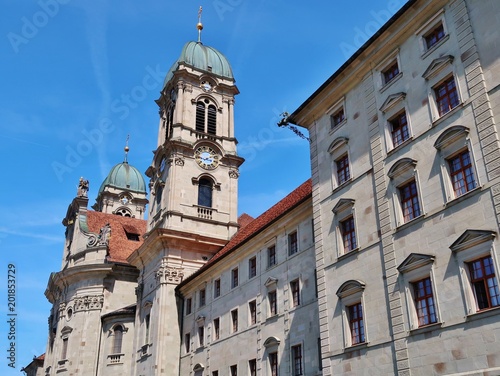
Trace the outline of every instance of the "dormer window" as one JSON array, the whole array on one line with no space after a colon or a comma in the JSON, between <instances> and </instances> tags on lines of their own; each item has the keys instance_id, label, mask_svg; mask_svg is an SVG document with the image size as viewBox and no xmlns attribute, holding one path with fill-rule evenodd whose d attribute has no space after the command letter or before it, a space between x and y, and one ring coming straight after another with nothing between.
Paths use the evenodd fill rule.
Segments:
<instances>
[{"instance_id":1,"label":"dormer window","mask_svg":"<svg viewBox=\"0 0 500 376\"><path fill-rule=\"evenodd\" d=\"M140 241L140 235L135 233L132 233L125 231L127 239L133 241Z\"/></svg>"}]
</instances>

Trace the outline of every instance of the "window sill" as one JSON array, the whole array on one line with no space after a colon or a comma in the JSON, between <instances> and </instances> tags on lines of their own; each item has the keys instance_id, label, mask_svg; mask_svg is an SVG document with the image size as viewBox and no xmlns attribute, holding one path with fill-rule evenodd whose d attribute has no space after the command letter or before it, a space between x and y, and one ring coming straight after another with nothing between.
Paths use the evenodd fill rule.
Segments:
<instances>
[{"instance_id":1,"label":"window sill","mask_svg":"<svg viewBox=\"0 0 500 376\"><path fill-rule=\"evenodd\" d=\"M482 186L477 186L477 187L473 189L458 197L452 199L446 202L444 206L447 208L459 203L471 197L480 192L482 192Z\"/></svg>"},{"instance_id":2,"label":"window sill","mask_svg":"<svg viewBox=\"0 0 500 376\"><path fill-rule=\"evenodd\" d=\"M390 87L396 82L400 80L400 79L403 75L403 72L399 72L396 76L394 76L391 80L386 83L382 84L384 85L379 89L380 93L382 93Z\"/></svg>"},{"instance_id":3,"label":"window sill","mask_svg":"<svg viewBox=\"0 0 500 376\"><path fill-rule=\"evenodd\" d=\"M405 229L410 226L421 221L421 220L425 218L425 213L424 213L410 220L409 221L399 225L396 227L395 232L398 232Z\"/></svg>"},{"instance_id":4,"label":"window sill","mask_svg":"<svg viewBox=\"0 0 500 376\"><path fill-rule=\"evenodd\" d=\"M429 332L442 327L443 323L444 322L438 322L436 323L430 324L413 329L409 330L409 334L412 335L416 335Z\"/></svg>"},{"instance_id":5,"label":"window sill","mask_svg":"<svg viewBox=\"0 0 500 376\"><path fill-rule=\"evenodd\" d=\"M332 194L336 193L336 192L341 190L342 189L346 186L350 184L353 180L352 176L351 178L347 180L333 189L332 192Z\"/></svg>"},{"instance_id":6,"label":"window sill","mask_svg":"<svg viewBox=\"0 0 500 376\"><path fill-rule=\"evenodd\" d=\"M351 256L359 254L359 252L360 248L358 247L348 252L341 255L337 258L337 261L339 261L350 258Z\"/></svg>"},{"instance_id":7,"label":"window sill","mask_svg":"<svg viewBox=\"0 0 500 376\"><path fill-rule=\"evenodd\" d=\"M276 314L271 316L270 316L266 318L266 322L271 322L276 321L282 316L284 315L282 314Z\"/></svg>"},{"instance_id":8,"label":"window sill","mask_svg":"<svg viewBox=\"0 0 500 376\"><path fill-rule=\"evenodd\" d=\"M499 306L491 308L487 309L486 309L476 312L470 314L466 316L466 320L467 322L493 316L500 314L500 306Z\"/></svg>"},{"instance_id":9,"label":"window sill","mask_svg":"<svg viewBox=\"0 0 500 376\"><path fill-rule=\"evenodd\" d=\"M431 125L432 128L436 126L442 122L450 117L465 106L463 102L460 102L459 104L452 109L446 113L437 118L434 119Z\"/></svg>"},{"instance_id":10,"label":"window sill","mask_svg":"<svg viewBox=\"0 0 500 376\"><path fill-rule=\"evenodd\" d=\"M423 59L427 58L430 54L436 50L442 45L449 39L449 34L446 34L444 37L431 47L424 52L421 57Z\"/></svg>"},{"instance_id":11,"label":"window sill","mask_svg":"<svg viewBox=\"0 0 500 376\"><path fill-rule=\"evenodd\" d=\"M344 353L353 351L366 348L368 347L369 342L365 342L361 343L349 346L345 348L344 349Z\"/></svg>"},{"instance_id":12,"label":"window sill","mask_svg":"<svg viewBox=\"0 0 500 376\"><path fill-rule=\"evenodd\" d=\"M347 119L344 119L343 121L336 125L332 127L331 128L329 132L331 134L332 134L338 130L342 127L347 123Z\"/></svg>"},{"instance_id":13,"label":"window sill","mask_svg":"<svg viewBox=\"0 0 500 376\"><path fill-rule=\"evenodd\" d=\"M387 155L388 157L396 152L400 150L413 141L413 136L410 136L409 138L400 144L387 151Z\"/></svg>"}]
</instances>

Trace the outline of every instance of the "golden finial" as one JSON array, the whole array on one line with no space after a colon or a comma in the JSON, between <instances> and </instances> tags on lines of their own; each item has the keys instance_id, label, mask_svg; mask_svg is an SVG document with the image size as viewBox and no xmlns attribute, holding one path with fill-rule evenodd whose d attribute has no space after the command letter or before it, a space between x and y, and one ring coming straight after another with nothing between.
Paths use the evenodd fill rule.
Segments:
<instances>
[{"instance_id":1,"label":"golden finial","mask_svg":"<svg viewBox=\"0 0 500 376\"><path fill-rule=\"evenodd\" d=\"M124 163L128 163L127 156L128 156L129 148L128 143L129 139L129 135L127 135L126 141L126 145L124 149L125 153Z\"/></svg>"},{"instance_id":2,"label":"golden finial","mask_svg":"<svg viewBox=\"0 0 500 376\"><path fill-rule=\"evenodd\" d=\"M198 43L201 43L201 32L203 29L203 25L201 21L202 11L202 6L199 7L198 16L198 21L197 25L198 33Z\"/></svg>"}]
</instances>

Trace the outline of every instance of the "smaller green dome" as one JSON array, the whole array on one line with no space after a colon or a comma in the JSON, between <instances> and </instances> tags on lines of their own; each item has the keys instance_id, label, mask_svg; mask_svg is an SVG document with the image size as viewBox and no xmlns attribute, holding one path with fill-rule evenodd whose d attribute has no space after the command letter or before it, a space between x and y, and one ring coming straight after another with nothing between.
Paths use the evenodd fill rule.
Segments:
<instances>
[{"instance_id":1,"label":"smaller green dome","mask_svg":"<svg viewBox=\"0 0 500 376\"><path fill-rule=\"evenodd\" d=\"M226 57L220 52L214 48L206 46L199 42L190 41L184 45L180 56L170 69L165 78L165 84L172 78L173 72L177 69L178 65L182 63L205 72L216 75L233 80L234 78L231 67Z\"/></svg>"},{"instance_id":2,"label":"smaller green dome","mask_svg":"<svg viewBox=\"0 0 500 376\"><path fill-rule=\"evenodd\" d=\"M141 173L134 167L130 165L126 162L124 162L114 166L111 170L106 178L101 185L99 190L99 194L103 191L106 186L143 193L146 193L146 186L145 181Z\"/></svg>"}]
</instances>

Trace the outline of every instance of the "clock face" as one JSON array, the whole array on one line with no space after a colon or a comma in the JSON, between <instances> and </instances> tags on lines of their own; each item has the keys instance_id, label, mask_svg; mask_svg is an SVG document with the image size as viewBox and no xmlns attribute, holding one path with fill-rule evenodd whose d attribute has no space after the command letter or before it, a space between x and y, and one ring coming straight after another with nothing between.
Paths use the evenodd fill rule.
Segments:
<instances>
[{"instance_id":1,"label":"clock face","mask_svg":"<svg viewBox=\"0 0 500 376\"><path fill-rule=\"evenodd\" d=\"M218 165L219 161L219 157L217 153L211 148L207 146L201 146L195 150L195 159L198 165L203 168L208 170L215 169Z\"/></svg>"}]
</instances>

